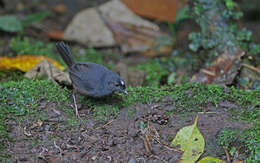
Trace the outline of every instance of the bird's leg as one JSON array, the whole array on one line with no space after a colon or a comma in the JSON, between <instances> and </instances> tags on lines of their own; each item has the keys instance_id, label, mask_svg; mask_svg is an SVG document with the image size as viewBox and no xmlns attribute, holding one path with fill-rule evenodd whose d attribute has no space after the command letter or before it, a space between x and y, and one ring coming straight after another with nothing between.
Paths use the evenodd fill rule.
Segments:
<instances>
[{"instance_id":1,"label":"bird's leg","mask_svg":"<svg viewBox=\"0 0 260 163\"><path fill-rule=\"evenodd\" d=\"M75 113L77 118L80 118L78 111L78 109L76 101L75 92L73 90L73 95L72 93L74 105Z\"/></svg>"}]
</instances>

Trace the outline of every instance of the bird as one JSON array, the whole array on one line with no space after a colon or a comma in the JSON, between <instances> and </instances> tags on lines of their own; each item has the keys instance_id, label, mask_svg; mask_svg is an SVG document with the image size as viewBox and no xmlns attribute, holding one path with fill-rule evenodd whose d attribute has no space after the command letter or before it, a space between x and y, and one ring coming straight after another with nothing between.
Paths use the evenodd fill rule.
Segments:
<instances>
[{"instance_id":1,"label":"bird","mask_svg":"<svg viewBox=\"0 0 260 163\"><path fill-rule=\"evenodd\" d=\"M57 50L61 57L68 67L69 76L72 82L73 88L73 97L75 113L79 119L78 107L76 102L75 93L78 93L85 96L95 98L100 98L111 95L115 92L121 92L127 95L125 80L118 75L117 73L110 70L102 65L90 62L75 62L74 60L69 46L62 41L56 43Z\"/></svg>"}]
</instances>

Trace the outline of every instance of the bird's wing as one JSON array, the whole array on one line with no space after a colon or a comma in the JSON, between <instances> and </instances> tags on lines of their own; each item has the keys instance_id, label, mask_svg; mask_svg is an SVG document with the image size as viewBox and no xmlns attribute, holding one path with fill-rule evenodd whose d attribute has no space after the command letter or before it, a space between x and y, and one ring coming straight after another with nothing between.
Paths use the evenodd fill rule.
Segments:
<instances>
[{"instance_id":1,"label":"bird's wing","mask_svg":"<svg viewBox=\"0 0 260 163\"><path fill-rule=\"evenodd\" d=\"M105 73L103 66L99 66L99 65L88 62L79 62L75 64L69 69L70 76L74 86L75 86L77 90L83 94L91 96L95 96L96 95L98 90L103 84L102 85L103 80L102 79Z\"/></svg>"}]
</instances>

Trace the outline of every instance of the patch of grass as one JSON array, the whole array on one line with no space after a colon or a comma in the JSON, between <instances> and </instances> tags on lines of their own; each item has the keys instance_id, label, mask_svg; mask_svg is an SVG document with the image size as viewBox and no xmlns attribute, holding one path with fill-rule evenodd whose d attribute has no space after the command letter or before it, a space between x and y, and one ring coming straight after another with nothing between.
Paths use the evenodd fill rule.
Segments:
<instances>
[{"instance_id":1,"label":"patch of grass","mask_svg":"<svg viewBox=\"0 0 260 163\"><path fill-rule=\"evenodd\" d=\"M232 156L233 151L238 151L240 155L245 155L246 159L247 158L244 162L246 163L259 162L260 158L259 154L260 150L260 124L259 122L250 128L242 130L238 129L223 129L220 133L217 138L217 144L221 146L226 148L231 154Z\"/></svg>"}]
</instances>

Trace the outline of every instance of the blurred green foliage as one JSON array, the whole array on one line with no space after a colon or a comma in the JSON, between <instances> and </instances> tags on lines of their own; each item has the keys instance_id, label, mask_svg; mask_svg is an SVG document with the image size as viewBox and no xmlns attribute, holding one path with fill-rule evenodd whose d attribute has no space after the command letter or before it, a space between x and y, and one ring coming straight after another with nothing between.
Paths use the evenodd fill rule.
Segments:
<instances>
[{"instance_id":1,"label":"blurred green foliage","mask_svg":"<svg viewBox=\"0 0 260 163\"><path fill-rule=\"evenodd\" d=\"M35 13L28 15L23 19L22 18L21 22L23 26L23 27L27 27L32 25L33 23L37 23L44 19L45 18L51 15L49 11L42 11L44 12Z\"/></svg>"},{"instance_id":2,"label":"blurred green foliage","mask_svg":"<svg viewBox=\"0 0 260 163\"><path fill-rule=\"evenodd\" d=\"M147 60L147 62L142 64L136 65L137 66L133 68L136 69L142 70L146 72L146 75L144 83L145 86L155 87L159 87L160 85L160 81L162 77L170 73L169 72L169 71L162 66L162 64L160 64L160 60L158 59L150 59L152 60Z\"/></svg>"},{"instance_id":3,"label":"blurred green foliage","mask_svg":"<svg viewBox=\"0 0 260 163\"><path fill-rule=\"evenodd\" d=\"M2 16L0 16L0 29L7 32L22 32L25 26L26 27L30 26L34 23L36 23L40 21L50 15L51 14L47 11L43 11L45 12L35 13L26 16L22 19L19 19L15 16L8 15Z\"/></svg>"},{"instance_id":4,"label":"blurred green foliage","mask_svg":"<svg viewBox=\"0 0 260 163\"><path fill-rule=\"evenodd\" d=\"M194 6L192 10L193 19L199 24L201 28L201 32L194 32L189 35L191 42L189 46L192 51L197 52L201 48L207 50L211 50L211 54L217 53L213 50L222 51L231 49L236 46L247 46L243 44L251 40L252 33L245 29L239 29L237 21L244 14L236 9L237 4L232 0L194 0Z\"/></svg>"},{"instance_id":5,"label":"blurred green foliage","mask_svg":"<svg viewBox=\"0 0 260 163\"><path fill-rule=\"evenodd\" d=\"M54 44L52 43L45 43L41 41L34 40L27 37L21 38L23 37L19 36L11 39L10 44L10 49L14 51L18 54L21 55L40 55L52 58L56 60L60 63L64 65L66 65L65 64L62 59L59 55L54 53Z\"/></svg>"},{"instance_id":6,"label":"blurred green foliage","mask_svg":"<svg viewBox=\"0 0 260 163\"><path fill-rule=\"evenodd\" d=\"M9 15L5 16L0 16L0 29L7 32L20 32L24 29L23 28L21 21L14 16L10 16Z\"/></svg>"}]
</instances>

